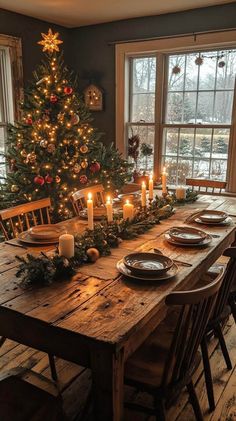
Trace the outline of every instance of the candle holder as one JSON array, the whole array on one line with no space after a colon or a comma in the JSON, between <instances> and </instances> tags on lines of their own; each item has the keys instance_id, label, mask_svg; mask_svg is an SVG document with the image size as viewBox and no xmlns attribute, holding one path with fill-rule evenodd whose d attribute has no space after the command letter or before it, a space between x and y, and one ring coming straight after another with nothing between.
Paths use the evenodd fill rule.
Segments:
<instances>
[{"instance_id":1,"label":"candle holder","mask_svg":"<svg viewBox=\"0 0 236 421\"><path fill-rule=\"evenodd\" d=\"M162 192L162 197L165 199L166 198L168 194L168 189L167 192Z\"/></svg>"}]
</instances>

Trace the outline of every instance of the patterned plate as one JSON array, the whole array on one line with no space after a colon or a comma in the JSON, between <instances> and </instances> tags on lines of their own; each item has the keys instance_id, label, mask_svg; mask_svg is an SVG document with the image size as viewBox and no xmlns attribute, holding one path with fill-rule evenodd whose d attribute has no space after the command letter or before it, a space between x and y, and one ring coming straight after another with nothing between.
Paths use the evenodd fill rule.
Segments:
<instances>
[{"instance_id":1,"label":"patterned plate","mask_svg":"<svg viewBox=\"0 0 236 421\"><path fill-rule=\"evenodd\" d=\"M37 240L44 240L42 241L51 240L58 240L59 236L67 232L63 226L59 226L55 224L44 224L42 225L38 225L29 229L29 233L32 239Z\"/></svg>"},{"instance_id":2,"label":"patterned plate","mask_svg":"<svg viewBox=\"0 0 236 421\"><path fill-rule=\"evenodd\" d=\"M231 224L232 220L230 217L226 218L224 221L218 222L205 222L201 220L201 219L197 217L197 218L194 219L195 222L199 224L209 225L220 226L226 226Z\"/></svg>"},{"instance_id":3,"label":"patterned plate","mask_svg":"<svg viewBox=\"0 0 236 421\"><path fill-rule=\"evenodd\" d=\"M17 240L24 243L36 246L49 245L56 244L59 242L59 238L55 239L57 238L52 239L40 240L33 239L30 234L29 231L25 231L27 232L23 232L18 235Z\"/></svg>"},{"instance_id":4,"label":"patterned plate","mask_svg":"<svg viewBox=\"0 0 236 421\"><path fill-rule=\"evenodd\" d=\"M211 235L207 234L206 233L206 237L200 242L194 243L187 243L174 240L169 234L168 231L165 235L165 239L171 244L176 246L193 247L200 247L208 245L212 240L212 239Z\"/></svg>"},{"instance_id":5,"label":"patterned plate","mask_svg":"<svg viewBox=\"0 0 236 421\"><path fill-rule=\"evenodd\" d=\"M138 275L134 275L124 264L123 259L121 259L117 264L117 268L120 273L125 276L132 279L146 281L158 281L167 280L172 278L177 274L178 270L178 266L174 263L169 271L163 274L155 275L156 276L144 275L145 276Z\"/></svg>"}]
</instances>

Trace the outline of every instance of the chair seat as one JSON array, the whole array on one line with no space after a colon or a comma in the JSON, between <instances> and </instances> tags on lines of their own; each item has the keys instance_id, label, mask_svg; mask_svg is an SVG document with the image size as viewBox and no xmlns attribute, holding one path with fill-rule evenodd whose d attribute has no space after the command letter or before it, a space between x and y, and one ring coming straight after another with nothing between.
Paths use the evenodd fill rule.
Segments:
<instances>
[{"instance_id":1,"label":"chair seat","mask_svg":"<svg viewBox=\"0 0 236 421\"><path fill-rule=\"evenodd\" d=\"M172 340L179 314L179 309L173 307L168 313L165 319L161 323L127 361L125 367L125 377L127 381L143 384L148 388L156 388L160 387L165 363Z\"/></svg>"},{"instance_id":2,"label":"chair seat","mask_svg":"<svg viewBox=\"0 0 236 421\"><path fill-rule=\"evenodd\" d=\"M41 389L27 382L16 376L12 375L0 381L0 417L1 421L53 421L64 421L65 417L63 412L61 398L53 396Z\"/></svg>"}]
</instances>

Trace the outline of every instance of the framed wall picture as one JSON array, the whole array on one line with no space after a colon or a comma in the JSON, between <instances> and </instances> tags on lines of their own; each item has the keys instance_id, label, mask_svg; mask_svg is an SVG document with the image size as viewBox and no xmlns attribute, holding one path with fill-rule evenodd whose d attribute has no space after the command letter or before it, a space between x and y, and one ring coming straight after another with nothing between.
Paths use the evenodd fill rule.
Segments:
<instances>
[{"instance_id":1,"label":"framed wall picture","mask_svg":"<svg viewBox=\"0 0 236 421\"><path fill-rule=\"evenodd\" d=\"M85 104L88 108L89 110L94 111L99 111L103 110L103 93L101 89L97 86L93 84L90 84L84 91Z\"/></svg>"}]
</instances>

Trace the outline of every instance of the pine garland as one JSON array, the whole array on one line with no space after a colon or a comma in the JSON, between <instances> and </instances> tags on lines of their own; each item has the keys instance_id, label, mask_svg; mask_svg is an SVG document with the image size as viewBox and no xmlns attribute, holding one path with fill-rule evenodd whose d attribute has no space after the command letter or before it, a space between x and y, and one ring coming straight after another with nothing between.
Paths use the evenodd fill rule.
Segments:
<instances>
[{"instance_id":1,"label":"pine garland","mask_svg":"<svg viewBox=\"0 0 236 421\"><path fill-rule=\"evenodd\" d=\"M155 225L160 223L160 220L169 218L173 213L173 206L177 203L175 195L168 195L161 198L157 196L152 202L149 208L144 209L139 208L132 221L117 217L112 223L108 223L106 219L96 224L93 231L86 229L82 235L75 235L75 249L74 258L68 259L59 255L57 248L53 256L49 256L44 253L37 257L27 254L26 258L16 256L21 263L15 276L22 278L22 282L23 286L36 285L48 285L55 281L59 281L62 279L69 279L81 265L91 262L87 253L89 248L96 248L101 256L108 256L111 252L111 248L118 247L123 240L133 239L149 230ZM186 196L185 200L181 201L182 204L197 200L195 192L189 191Z\"/></svg>"}]
</instances>

